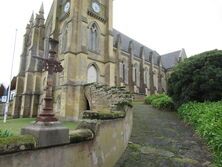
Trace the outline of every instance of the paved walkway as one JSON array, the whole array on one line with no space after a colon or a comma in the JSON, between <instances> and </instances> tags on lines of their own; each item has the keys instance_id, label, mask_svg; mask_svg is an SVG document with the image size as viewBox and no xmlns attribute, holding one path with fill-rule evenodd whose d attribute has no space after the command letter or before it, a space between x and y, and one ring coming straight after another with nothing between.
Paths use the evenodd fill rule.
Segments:
<instances>
[{"instance_id":1,"label":"paved walkway","mask_svg":"<svg viewBox=\"0 0 222 167\"><path fill-rule=\"evenodd\" d=\"M183 123L175 112L166 112L157 110L147 105L138 104L134 106L134 122L133 129L130 142L127 149L115 167L202 167L206 167L210 166L211 156L206 147L203 143L194 133L194 131Z\"/></svg>"}]
</instances>

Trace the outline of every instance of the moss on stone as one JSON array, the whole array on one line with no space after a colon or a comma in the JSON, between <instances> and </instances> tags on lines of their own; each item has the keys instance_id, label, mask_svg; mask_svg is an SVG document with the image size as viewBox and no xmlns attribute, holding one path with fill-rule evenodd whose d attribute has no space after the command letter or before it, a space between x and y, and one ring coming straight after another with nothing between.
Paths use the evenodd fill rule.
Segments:
<instances>
[{"instance_id":1,"label":"moss on stone","mask_svg":"<svg viewBox=\"0 0 222 167\"><path fill-rule=\"evenodd\" d=\"M186 164L197 164L200 163L196 160L188 158L173 158L173 160L179 163Z\"/></svg>"},{"instance_id":2,"label":"moss on stone","mask_svg":"<svg viewBox=\"0 0 222 167\"><path fill-rule=\"evenodd\" d=\"M114 112L84 112L83 114L83 118L86 119L91 119L106 120L113 119L124 118L125 116L125 112L116 111Z\"/></svg>"},{"instance_id":3,"label":"moss on stone","mask_svg":"<svg viewBox=\"0 0 222 167\"><path fill-rule=\"evenodd\" d=\"M151 154L164 157L170 158L175 156L175 155L174 153L167 150L156 148L149 146L143 146L141 149L141 153L146 154Z\"/></svg>"},{"instance_id":4,"label":"moss on stone","mask_svg":"<svg viewBox=\"0 0 222 167\"><path fill-rule=\"evenodd\" d=\"M77 129L87 129L91 130L94 134L95 135L97 131L99 123L99 121L95 120L85 120L81 121L81 122L77 127Z\"/></svg>"},{"instance_id":5,"label":"moss on stone","mask_svg":"<svg viewBox=\"0 0 222 167\"><path fill-rule=\"evenodd\" d=\"M140 152L142 146L138 144L133 143L129 143L128 147L134 152Z\"/></svg>"},{"instance_id":6,"label":"moss on stone","mask_svg":"<svg viewBox=\"0 0 222 167\"><path fill-rule=\"evenodd\" d=\"M10 152L15 152L25 150L34 149L36 146L37 141L36 140L33 136L29 135L21 135L19 136L12 136L5 138L0 138L0 154L2 154Z\"/></svg>"},{"instance_id":7,"label":"moss on stone","mask_svg":"<svg viewBox=\"0 0 222 167\"><path fill-rule=\"evenodd\" d=\"M132 102L130 101L121 101L116 104L117 108L117 110L124 110L125 105L126 106L132 108L133 106Z\"/></svg>"},{"instance_id":8,"label":"moss on stone","mask_svg":"<svg viewBox=\"0 0 222 167\"><path fill-rule=\"evenodd\" d=\"M94 133L89 129L79 129L77 130L71 131L69 135L70 135L70 143L77 143L85 141L93 140L94 136Z\"/></svg>"}]
</instances>

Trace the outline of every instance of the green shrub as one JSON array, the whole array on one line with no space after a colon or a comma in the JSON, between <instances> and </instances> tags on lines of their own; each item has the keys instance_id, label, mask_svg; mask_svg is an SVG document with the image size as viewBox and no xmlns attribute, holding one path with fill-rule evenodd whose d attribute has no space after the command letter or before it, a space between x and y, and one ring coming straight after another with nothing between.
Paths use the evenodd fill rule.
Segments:
<instances>
[{"instance_id":1,"label":"green shrub","mask_svg":"<svg viewBox=\"0 0 222 167\"><path fill-rule=\"evenodd\" d=\"M176 105L179 106L184 103L191 101L196 101L200 102L209 101L217 101L222 99L222 83L221 85L222 77L222 50L213 50L196 55L186 59L182 62L177 65L174 69L168 80L168 94L173 100Z\"/></svg>"},{"instance_id":2,"label":"green shrub","mask_svg":"<svg viewBox=\"0 0 222 167\"><path fill-rule=\"evenodd\" d=\"M168 96L165 94L159 94L155 95L148 96L145 98L145 102L146 104L150 104L154 107L159 109L163 109L172 110L174 109L174 105L172 99Z\"/></svg>"},{"instance_id":3,"label":"green shrub","mask_svg":"<svg viewBox=\"0 0 222 167\"><path fill-rule=\"evenodd\" d=\"M145 103L147 104L151 104L153 100L157 99L158 98L166 96L165 94L156 94L154 95L146 96L145 99Z\"/></svg>"},{"instance_id":4,"label":"green shrub","mask_svg":"<svg viewBox=\"0 0 222 167\"><path fill-rule=\"evenodd\" d=\"M4 138L9 137L14 135L9 131L7 130L1 130L0 128L0 138Z\"/></svg>"},{"instance_id":5,"label":"green shrub","mask_svg":"<svg viewBox=\"0 0 222 167\"><path fill-rule=\"evenodd\" d=\"M215 156L215 162L218 167L222 167L222 101L218 102L208 102L202 103L192 102L185 104L182 105L178 110L179 115L187 122L192 125L193 125L199 135L205 139L214 152Z\"/></svg>"}]
</instances>

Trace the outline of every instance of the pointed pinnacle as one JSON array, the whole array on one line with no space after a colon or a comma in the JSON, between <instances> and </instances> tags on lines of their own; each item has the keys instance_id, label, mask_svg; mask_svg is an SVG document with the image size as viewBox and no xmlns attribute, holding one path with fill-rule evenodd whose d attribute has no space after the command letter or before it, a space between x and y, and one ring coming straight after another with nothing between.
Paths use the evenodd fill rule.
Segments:
<instances>
[{"instance_id":1,"label":"pointed pinnacle","mask_svg":"<svg viewBox=\"0 0 222 167\"><path fill-rule=\"evenodd\" d=\"M33 11L30 19L29 22L32 23L33 23L34 19L34 13Z\"/></svg>"},{"instance_id":2,"label":"pointed pinnacle","mask_svg":"<svg viewBox=\"0 0 222 167\"><path fill-rule=\"evenodd\" d=\"M44 7L43 2L42 2L39 12L40 14L44 14Z\"/></svg>"}]
</instances>

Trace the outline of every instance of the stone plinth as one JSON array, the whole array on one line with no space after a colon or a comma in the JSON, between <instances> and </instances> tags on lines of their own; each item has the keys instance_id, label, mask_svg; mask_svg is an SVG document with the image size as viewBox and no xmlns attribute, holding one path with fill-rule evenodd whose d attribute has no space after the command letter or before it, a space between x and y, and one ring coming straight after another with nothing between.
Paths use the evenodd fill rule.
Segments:
<instances>
[{"instance_id":1,"label":"stone plinth","mask_svg":"<svg viewBox=\"0 0 222 167\"><path fill-rule=\"evenodd\" d=\"M64 127L61 123L57 121L58 122L38 122L34 124L27 126L29 127L22 128L21 133L23 135L28 134L34 136L38 140L37 145L37 147L45 147L59 145L65 144L69 143L69 129Z\"/></svg>"}]
</instances>

